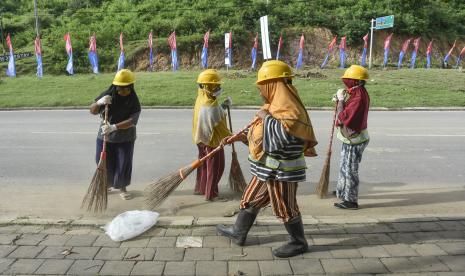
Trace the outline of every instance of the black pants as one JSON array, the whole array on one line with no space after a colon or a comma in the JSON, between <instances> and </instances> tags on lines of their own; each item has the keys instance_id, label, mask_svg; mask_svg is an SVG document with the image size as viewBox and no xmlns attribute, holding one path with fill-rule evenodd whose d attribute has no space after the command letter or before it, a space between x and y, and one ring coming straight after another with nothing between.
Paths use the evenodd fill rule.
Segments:
<instances>
[{"instance_id":1,"label":"black pants","mask_svg":"<svg viewBox=\"0 0 465 276\"><path fill-rule=\"evenodd\" d=\"M134 151L134 142L112 143L107 142L106 153L107 169L107 173L108 185L114 188L120 189L129 185L130 185L132 172L133 153ZM97 139L96 144L96 161L98 165L103 145L103 140Z\"/></svg>"}]
</instances>

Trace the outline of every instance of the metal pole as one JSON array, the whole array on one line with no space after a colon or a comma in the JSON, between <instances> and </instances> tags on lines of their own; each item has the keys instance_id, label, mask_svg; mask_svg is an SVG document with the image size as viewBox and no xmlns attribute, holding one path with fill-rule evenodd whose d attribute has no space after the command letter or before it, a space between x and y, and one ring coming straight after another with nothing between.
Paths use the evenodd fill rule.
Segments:
<instances>
[{"instance_id":1,"label":"metal pole","mask_svg":"<svg viewBox=\"0 0 465 276\"><path fill-rule=\"evenodd\" d=\"M372 65L372 49L373 41L373 37L374 31L373 33L374 28L374 24L375 20L373 18L371 21L371 26L370 41L369 58L369 69L371 69Z\"/></svg>"},{"instance_id":2,"label":"metal pole","mask_svg":"<svg viewBox=\"0 0 465 276\"><path fill-rule=\"evenodd\" d=\"M37 0L34 0L34 7L35 23L36 31L36 35L39 36L39 23L38 19L37 6Z\"/></svg>"}]
</instances>

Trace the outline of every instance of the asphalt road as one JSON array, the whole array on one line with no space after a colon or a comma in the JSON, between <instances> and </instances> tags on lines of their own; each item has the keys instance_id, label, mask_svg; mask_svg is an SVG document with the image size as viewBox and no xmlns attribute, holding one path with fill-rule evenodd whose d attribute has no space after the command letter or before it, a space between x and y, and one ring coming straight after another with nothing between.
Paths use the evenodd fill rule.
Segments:
<instances>
[{"instance_id":1,"label":"asphalt road","mask_svg":"<svg viewBox=\"0 0 465 276\"><path fill-rule=\"evenodd\" d=\"M79 203L95 169L95 140L100 118L91 115L85 110L69 110L65 111L0 111L0 212L12 215L55 215L62 216L80 214L78 210ZM422 193L430 193L429 200L439 204L461 202L460 198L464 198L465 176L465 111L407 111L403 112L377 111L369 114L369 129L371 140L360 167L361 187L361 202L367 194L373 197L366 197L366 206L375 208L378 202L390 201L381 195L391 193L415 193L414 197L395 199L405 205L413 200L423 202ZM111 214L130 208L142 208L140 199L141 191L147 184L171 171L188 164L196 158L197 150L191 139L192 110L143 110L139 122L134 158L133 183L130 187L137 199L123 203L115 195L114 204ZM317 148L318 158L308 158L308 183L302 184L299 193L302 197L311 195L318 180L326 154L332 113L328 111L309 111L319 144ZM190 176L176 193L181 199L176 204L168 206L172 213L186 214L197 209L182 207L191 201L194 177ZM233 125L236 130L247 124L254 114L253 110L232 110ZM331 169L331 182L336 179L341 143L335 139ZM246 146L238 145L241 164L245 177L249 179ZM219 192L227 194L226 182L229 168L230 147L226 151L227 165ZM198 205L203 205L198 211L213 215L212 207L200 201L197 196ZM320 210L313 205L312 210Z\"/></svg>"}]
</instances>

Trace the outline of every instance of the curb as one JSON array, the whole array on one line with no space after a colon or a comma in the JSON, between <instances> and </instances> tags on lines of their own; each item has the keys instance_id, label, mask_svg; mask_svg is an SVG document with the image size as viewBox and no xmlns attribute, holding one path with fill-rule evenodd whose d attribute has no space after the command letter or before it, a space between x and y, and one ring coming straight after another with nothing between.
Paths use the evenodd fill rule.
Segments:
<instances>
[{"instance_id":1,"label":"curb","mask_svg":"<svg viewBox=\"0 0 465 276\"><path fill-rule=\"evenodd\" d=\"M465 111L465 107L410 107L396 108L378 107L374 107L369 109L372 111ZM87 110L89 106L70 106L68 107L22 107L4 108L0 108L0 111L32 111L55 110ZM191 110L194 106L142 106L143 109L153 110L160 109L168 109ZM260 106L236 106L231 108L237 110L255 110L260 109ZM335 109L332 107L308 107L307 110L320 111L332 111Z\"/></svg>"},{"instance_id":2,"label":"curb","mask_svg":"<svg viewBox=\"0 0 465 276\"><path fill-rule=\"evenodd\" d=\"M380 216L376 217L364 216L356 216L352 217L344 216L302 216L303 223L306 225L331 224L365 224L388 223L401 223L447 221L458 221L465 220L465 213L459 213L455 214L417 214L398 216ZM36 218L16 218L0 217L0 225L43 225L66 226L87 226L100 227L111 221L111 217L107 219L99 218L54 219ZM157 225L168 227L189 227L212 226L219 224L233 224L236 217L195 217L191 216L165 217L161 216L158 221ZM258 216L255 225L281 225L282 223L273 216Z\"/></svg>"}]
</instances>

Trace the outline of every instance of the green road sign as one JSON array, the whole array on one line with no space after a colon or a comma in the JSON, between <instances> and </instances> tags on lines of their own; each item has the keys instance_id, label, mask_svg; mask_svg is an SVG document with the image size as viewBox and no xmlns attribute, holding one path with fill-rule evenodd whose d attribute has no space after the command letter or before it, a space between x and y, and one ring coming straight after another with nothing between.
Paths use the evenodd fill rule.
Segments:
<instances>
[{"instance_id":1,"label":"green road sign","mask_svg":"<svg viewBox=\"0 0 465 276\"><path fill-rule=\"evenodd\" d=\"M381 29L392 28L394 24L394 15L389 15L391 16L388 16L376 18L376 22L375 29L377 30Z\"/></svg>"}]
</instances>

